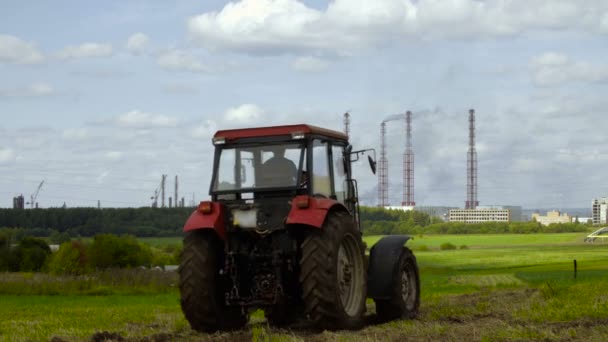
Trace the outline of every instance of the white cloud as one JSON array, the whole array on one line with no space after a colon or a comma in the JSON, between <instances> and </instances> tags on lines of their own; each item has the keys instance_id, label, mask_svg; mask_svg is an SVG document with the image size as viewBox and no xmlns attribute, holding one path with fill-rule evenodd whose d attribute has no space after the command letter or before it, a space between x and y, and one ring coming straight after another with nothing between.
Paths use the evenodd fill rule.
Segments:
<instances>
[{"instance_id":1,"label":"white cloud","mask_svg":"<svg viewBox=\"0 0 608 342\"><path fill-rule=\"evenodd\" d=\"M77 128L73 129L67 129L62 132L62 137L67 140L84 140L89 137L89 133L87 129L83 128Z\"/></svg>"},{"instance_id":2,"label":"white cloud","mask_svg":"<svg viewBox=\"0 0 608 342\"><path fill-rule=\"evenodd\" d=\"M132 53L137 54L143 53L147 47L149 42L149 38L148 36L144 34L139 32L134 34L129 37L127 42L126 45L127 50Z\"/></svg>"},{"instance_id":3,"label":"white cloud","mask_svg":"<svg viewBox=\"0 0 608 342\"><path fill-rule=\"evenodd\" d=\"M548 52L541 55L533 57L530 63L533 81L538 86L554 86L574 82L580 82L587 83L608 81L608 65L596 65L583 61L575 61L565 55L552 52Z\"/></svg>"},{"instance_id":4,"label":"white cloud","mask_svg":"<svg viewBox=\"0 0 608 342\"><path fill-rule=\"evenodd\" d=\"M107 57L111 55L113 51L112 44L96 43L85 43L75 46L68 46L56 53L56 56L61 59L87 58L96 57Z\"/></svg>"},{"instance_id":5,"label":"white cloud","mask_svg":"<svg viewBox=\"0 0 608 342\"><path fill-rule=\"evenodd\" d=\"M316 57L306 56L308 57L299 57L293 62L292 66L295 70L309 72L317 72L326 70L329 66L329 62L323 59Z\"/></svg>"},{"instance_id":6,"label":"white cloud","mask_svg":"<svg viewBox=\"0 0 608 342\"><path fill-rule=\"evenodd\" d=\"M191 135L195 138L210 138L217 130L217 125L214 121L210 120L206 120L193 129Z\"/></svg>"},{"instance_id":7,"label":"white cloud","mask_svg":"<svg viewBox=\"0 0 608 342\"><path fill-rule=\"evenodd\" d=\"M0 147L0 165L12 163L15 159L16 158L14 150L10 149L11 148Z\"/></svg>"},{"instance_id":8,"label":"white cloud","mask_svg":"<svg viewBox=\"0 0 608 342\"><path fill-rule=\"evenodd\" d=\"M228 3L221 11L203 13L188 20L188 28L191 38L202 46L208 48L235 50L266 54L276 54L309 50L318 50L341 54L347 54L358 48L381 44L391 39L459 38L466 37L474 38L513 35L532 30L582 30L596 32L606 26L602 14L608 10L608 2L597 0L585 0L584 5L568 0L541 0L519 1L490 0L486 1L470 0L337 0L330 2L324 10L314 9L297 0L242 0Z\"/></svg>"},{"instance_id":9,"label":"white cloud","mask_svg":"<svg viewBox=\"0 0 608 342\"><path fill-rule=\"evenodd\" d=\"M255 104L244 104L237 107L233 107L228 109L225 114L224 117L227 122L242 124L249 124L258 122L263 116L263 110Z\"/></svg>"},{"instance_id":10,"label":"white cloud","mask_svg":"<svg viewBox=\"0 0 608 342\"><path fill-rule=\"evenodd\" d=\"M158 65L167 70L174 71L203 72L210 72L211 68L207 67L202 63L195 57L181 50L173 49L164 52L158 57L157 62Z\"/></svg>"},{"instance_id":11,"label":"white cloud","mask_svg":"<svg viewBox=\"0 0 608 342\"><path fill-rule=\"evenodd\" d=\"M116 124L122 127L139 128L162 127L175 127L177 124L177 119L170 117L162 115L155 115L148 113L142 112L137 110L133 110L120 116L115 119Z\"/></svg>"},{"instance_id":12,"label":"white cloud","mask_svg":"<svg viewBox=\"0 0 608 342\"><path fill-rule=\"evenodd\" d=\"M21 97L39 97L48 96L54 94L55 92L54 88L47 84L42 82L37 82L25 87L12 88L0 89L0 98Z\"/></svg>"},{"instance_id":13,"label":"white cloud","mask_svg":"<svg viewBox=\"0 0 608 342\"><path fill-rule=\"evenodd\" d=\"M44 56L38 50L34 44L26 42L14 36L2 34L0 34L0 63L21 64L36 64L44 61Z\"/></svg>"}]
</instances>

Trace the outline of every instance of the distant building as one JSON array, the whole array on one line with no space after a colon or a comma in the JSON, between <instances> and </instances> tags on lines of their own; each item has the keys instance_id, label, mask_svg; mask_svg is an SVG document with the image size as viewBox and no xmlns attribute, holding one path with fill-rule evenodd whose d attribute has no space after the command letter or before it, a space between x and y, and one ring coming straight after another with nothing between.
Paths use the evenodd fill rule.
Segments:
<instances>
[{"instance_id":1,"label":"distant building","mask_svg":"<svg viewBox=\"0 0 608 342\"><path fill-rule=\"evenodd\" d=\"M491 208L479 207L476 209L455 209L449 210L449 221L452 222L478 223L489 222L510 222L510 209L495 208Z\"/></svg>"},{"instance_id":2,"label":"distant building","mask_svg":"<svg viewBox=\"0 0 608 342\"><path fill-rule=\"evenodd\" d=\"M13 209L24 209L24 204L25 204L23 195L19 195L21 196L14 197L13 200Z\"/></svg>"},{"instance_id":3,"label":"distant building","mask_svg":"<svg viewBox=\"0 0 608 342\"><path fill-rule=\"evenodd\" d=\"M575 217L573 220L573 222L576 222L577 219L579 223L585 224L592 223L592 218L590 217Z\"/></svg>"},{"instance_id":4,"label":"distant building","mask_svg":"<svg viewBox=\"0 0 608 342\"><path fill-rule=\"evenodd\" d=\"M523 216L523 211L521 206L505 205L487 205L483 206L479 206L476 208L481 209L504 209L509 210L510 214L509 215L509 221L512 222L519 222L524 221Z\"/></svg>"},{"instance_id":5,"label":"distant building","mask_svg":"<svg viewBox=\"0 0 608 342\"><path fill-rule=\"evenodd\" d=\"M548 225L554 223L572 223L572 217L565 213L563 215L558 211L549 211L546 216L542 216L538 213L532 214L532 219L544 225Z\"/></svg>"},{"instance_id":6,"label":"distant building","mask_svg":"<svg viewBox=\"0 0 608 342\"><path fill-rule=\"evenodd\" d=\"M608 215L608 196L603 198L595 199L592 200L592 224L606 224Z\"/></svg>"},{"instance_id":7,"label":"distant building","mask_svg":"<svg viewBox=\"0 0 608 342\"><path fill-rule=\"evenodd\" d=\"M445 221L449 220L449 210L454 209L458 209L457 207L439 206L416 206L414 210L425 213L432 217L438 217Z\"/></svg>"}]
</instances>

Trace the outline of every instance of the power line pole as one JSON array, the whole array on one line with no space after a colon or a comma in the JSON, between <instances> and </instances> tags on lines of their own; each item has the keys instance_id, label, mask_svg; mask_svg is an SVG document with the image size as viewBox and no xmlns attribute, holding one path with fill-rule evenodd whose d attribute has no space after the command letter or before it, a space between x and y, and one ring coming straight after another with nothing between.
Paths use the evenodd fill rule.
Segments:
<instances>
[{"instance_id":1,"label":"power line pole","mask_svg":"<svg viewBox=\"0 0 608 342\"><path fill-rule=\"evenodd\" d=\"M349 137L350 133L350 115L348 111L344 114L344 132L347 137Z\"/></svg>"}]
</instances>

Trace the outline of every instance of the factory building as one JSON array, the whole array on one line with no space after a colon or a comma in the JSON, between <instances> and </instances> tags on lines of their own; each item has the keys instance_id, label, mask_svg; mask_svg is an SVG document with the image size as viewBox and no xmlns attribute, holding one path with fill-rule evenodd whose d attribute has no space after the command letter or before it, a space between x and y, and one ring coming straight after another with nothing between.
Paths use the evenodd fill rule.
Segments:
<instances>
[{"instance_id":1,"label":"factory building","mask_svg":"<svg viewBox=\"0 0 608 342\"><path fill-rule=\"evenodd\" d=\"M13 209L24 209L25 202L24 200L24 196L22 195L18 196L13 198Z\"/></svg>"},{"instance_id":2,"label":"factory building","mask_svg":"<svg viewBox=\"0 0 608 342\"><path fill-rule=\"evenodd\" d=\"M452 222L478 223L489 222L510 222L510 218L511 214L509 209L497 208L482 208L478 207L477 209L455 209L449 210L449 221Z\"/></svg>"},{"instance_id":3,"label":"factory building","mask_svg":"<svg viewBox=\"0 0 608 342\"><path fill-rule=\"evenodd\" d=\"M572 223L572 217L565 213L563 214L558 211L549 211L546 216L542 216L538 213L532 213L532 219L544 225L548 225L554 223Z\"/></svg>"}]
</instances>

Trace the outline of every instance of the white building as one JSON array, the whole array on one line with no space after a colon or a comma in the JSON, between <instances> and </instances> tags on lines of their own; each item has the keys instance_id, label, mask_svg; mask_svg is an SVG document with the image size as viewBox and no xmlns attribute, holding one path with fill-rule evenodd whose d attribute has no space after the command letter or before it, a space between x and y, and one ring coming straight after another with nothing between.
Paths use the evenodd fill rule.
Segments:
<instances>
[{"instance_id":1,"label":"white building","mask_svg":"<svg viewBox=\"0 0 608 342\"><path fill-rule=\"evenodd\" d=\"M573 218L566 213L562 214L558 211L553 210L548 212L546 216L542 216L538 213L532 213L532 219L544 225L548 225L554 223L571 223Z\"/></svg>"},{"instance_id":2,"label":"white building","mask_svg":"<svg viewBox=\"0 0 608 342\"><path fill-rule=\"evenodd\" d=\"M478 223L489 222L510 222L510 209L494 208L478 208L476 209L453 209L449 211L449 221L452 222Z\"/></svg>"},{"instance_id":3,"label":"white building","mask_svg":"<svg viewBox=\"0 0 608 342\"><path fill-rule=\"evenodd\" d=\"M592 224L604 224L608 223L607 221L608 213L608 196L603 198L595 199L592 200Z\"/></svg>"}]
</instances>

